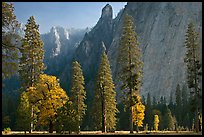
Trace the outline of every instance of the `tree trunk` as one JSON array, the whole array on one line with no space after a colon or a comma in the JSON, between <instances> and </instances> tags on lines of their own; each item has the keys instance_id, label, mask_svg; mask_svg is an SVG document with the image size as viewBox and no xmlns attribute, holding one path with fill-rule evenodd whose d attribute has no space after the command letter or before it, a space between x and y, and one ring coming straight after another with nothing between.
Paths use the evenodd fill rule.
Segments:
<instances>
[{"instance_id":1,"label":"tree trunk","mask_svg":"<svg viewBox=\"0 0 204 137\"><path fill-rule=\"evenodd\" d=\"M30 123L31 121L30 126L29 133L32 133L33 129L33 104L31 107L31 119Z\"/></svg>"},{"instance_id":2,"label":"tree trunk","mask_svg":"<svg viewBox=\"0 0 204 137\"><path fill-rule=\"evenodd\" d=\"M138 125L136 123L136 131L138 134L139 130Z\"/></svg>"},{"instance_id":3,"label":"tree trunk","mask_svg":"<svg viewBox=\"0 0 204 137\"><path fill-rule=\"evenodd\" d=\"M196 107L196 111L195 114L196 112L195 117L195 131L198 132L199 132L199 125L198 112L198 107Z\"/></svg>"},{"instance_id":4,"label":"tree trunk","mask_svg":"<svg viewBox=\"0 0 204 137\"><path fill-rule=\"evenodd\" d=\"M101 100L102 106L102 133L106 133L106 124L105 111L105 106L104 102L105 104L104 99L103 95L104 95L103 93L102 98L102 102Z\"/></svg>"},{"instance_id":5,"label":"tree trunk","mask_svg":"<svg viewBox=\"0 0 204 137\"><path fill-rule=\"evenodd\" d=\"M78 125L78 129L77 134L81 133L80 132L80 125Z\"/></svg>"},{"instance_id":6,"label":"tree trunk","mask_svg":"<svg viewBox=\"0 0 204 137\"><path fill-rule=\"evenodd\" d=\"M132 116L133 112L132 114L133 110L133 107L131 105L130 110L130 133L133 133L133 121Z\"/></svg>"},{"instance_id":7,"label":"tree trunk","mask_svg":"<svg viewBox=\"0 0 204 137\"><path fill-rule=\"evenodd\" d=\"M53 133L53 124L51 120L49 122L49 133Z\"/></svg>"}]
</instances>

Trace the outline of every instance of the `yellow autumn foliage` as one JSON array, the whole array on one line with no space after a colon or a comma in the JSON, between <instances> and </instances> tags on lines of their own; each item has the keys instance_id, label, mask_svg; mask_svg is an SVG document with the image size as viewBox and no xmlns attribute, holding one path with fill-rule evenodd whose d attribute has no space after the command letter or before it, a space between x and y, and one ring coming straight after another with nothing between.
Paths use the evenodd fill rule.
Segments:
<instances>
[{"instance_id":1,"label":"yellow autumn foliage","mask_svg":"<svg viewBox=\"0 0 204 137\"><path fill-rule=\"evenodd\" d=\"M137 98L138 102L134 105L132 109L133 109L133 115L132 116L134 124L138 126L138 127L142 127L143 126L143 122L145 114L144 111L145 111L145 107L142 103L140 99L140 96L137 96Z\"/></svg>"},{"instance_id":2,"label":"yellow autumn foliage","mask_svg":"<svg viewBox=\"0 0 204 137\"><path fill-rule=\"evenodd\" d=\"M158 115L154 115L154 128L156 132L158 130L159 122L159 116Z\"/></svg>"},{"instance_id":3,"label":"yellow autumn foliage","mask_svg":"<svg viewBox=\"0 0 204 137\"><path fill-rule=\"evenodd\" d=\"M33 105L37 106L39 110L38 119L38 124L47 125L50 120L53 121L57 113L57 109L61 107L68 101L68 97L66 93L60 86L56 77L55 76L51 76L44 74L42 74L41 73L39 82L36 85L36 87L29 87L27 90L30 94L29 98Z\"/></svg>"}]
</instances>

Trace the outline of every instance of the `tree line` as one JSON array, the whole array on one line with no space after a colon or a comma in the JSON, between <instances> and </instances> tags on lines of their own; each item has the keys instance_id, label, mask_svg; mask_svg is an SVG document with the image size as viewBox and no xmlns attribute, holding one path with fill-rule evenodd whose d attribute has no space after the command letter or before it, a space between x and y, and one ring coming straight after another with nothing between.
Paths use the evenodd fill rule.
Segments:
<instances>
[{"instance_id":1,"label":"tree line","mask_svg":"<svg viewBox=\"0 0 204 137\"><path fill-rule=\"evenodd\" d=\"M35 18L32 16L28 19L25 31L25 35L22 39L11 36L16 36L15 30L19 25L13 12L14 8L13 5L3 2L2 5L3 10L2 15L3 28L5 28L2 34L2 48L2 56L4 60L2 64L3 68L2 75L4 79L10 76L17 70L21 80L20 97L17 113L17 128L26 132L28 129L30 133L34 130L47 130L51 133L55 130L60 133L67 131L71 132L74 131L80 133L82 121L86 113L87 106L85 102L86 98L86 94L85 83L82 69L79 62L73 60L72 70L71 93L70 97L60 86L59 81L55 76L44 74L46 67L43 62L44 56L43 42L40 38L39 25L35 23ZM183 122L182 114L178 110L184 107L184 103L188 104L186 99L179 97L179 85L176 91L176 105L170 101L168 107L163 96L158 104L154 98L151 105L150 93L148 94L146 102L140 95L143 71L142 72L143 63L141 60L141 48L140 50L133 18L129 15L125 15L119 45L119 53L117 60L119 65L118 76L120 86L120 90L123 94L121 100L125 110L128 120L128 126L131 134L135 126L137 133L141 127L157 130L158 129L162 130L165 129L173 130L173 125L176 128L180 126L187 126L189 129L189 124ZM110 64L105 50L102 55L97 75L97 79L95 83L94 98L92 102L92 116L91 120L93 124L92 130L102 130L102 132L111 132L116 130L117 124L117 116L120 112L117 106L116 98L115 86L112 79ZM196 54L197 42L197 35L191 22L187 31L186 46L191 52L187 52L185 60L188 70L188 85L192 90L191 101L194 107L193 112L195 112L193 116L189 113L189 119L195 118L195 128L198 133L199 127L199 113L201 109L199 105L200 92L199 83L201 72L201 66L198 57L194 54L190 54L193 50ZM21 42L20 46L12 41L13 38ZM7 71L9 66L14 66L14 71ZM15 61L19 59L19 63L18 70ZM20 57L15 56L19 50ZM11 31L5 30L9 28ZM193 120L190 124L194 123Z\"/></svg>"},{"instance_id":2,"label":"tree line","mask_svg":"<svg viewBox=\"0 0 204 137\"><path fill-rule=\"evenodd\" d=\"M188 92L187 85L180 86L178 83L175 89L175 94L171 93L169 101L166 100L166 97L162 96L160 97L159 101L156 101L156 98L149 93L148 92L147 98L142 97L142 101L146 108L145 113L144 125L143 130L155 130L155 116L156 114L159 120L158 125L158 129L161 130L166 130L175 131L186 130L190 131L191 130L195 130L195 125L193 121L195 121L195 115L192 110L194 106L194 104L192 104L192 95L188 94ZM202 115L200 112L199 117L200 117L199 122L199 128L201 131L202 125ZM199 104L203 103L200 100Z\"/></svg>"},{"instance_id":3,"label":"tree line","mask_svg":"<svg viewBox=\"0 0 204 137\"><path fill-rule=\"evenodd\" d=\"M71 93L70 98L60 86L59 81L55 76L51 76L44 74L45 67L43 62L44 56L43 43L40 37L39 30L39 25L37 25L33 16L31 16L26 24L25 35L22 41L20 62L19 63L19 70L18 70L22 84L20 89L21 93L20 102L18 109L18 127L25 131L29 130L30 134L35 129L42 130L43 126L48 127L49 133L53 133L54 129L60 132L67 130L71 132L72 131L80 132L80 126L87 106L84 102L86 98L86 94L83 73L80 64L76 61L73 62ZM128 39L130 39L129 45L124 46L125 44L121 42L121 50L128 51L129 56L119 55L122 68L120 73L126 74L121 78L125 84L121 86L130 92L125 96L127 100L124 100L127 105L128 111L130 108L130 124L131 132L133 132L132 125L142 126L142 121L144 118L144 105L140 102L139 91L141 81L141 66L138 66L137 62L142 62L136 57L134 57L134 52L141 56L139 48L137 48L137 40L133 28L128 28L134 26L130 16L127 15L125 19L128 23L124 25L124 34L121 41L124 42ZM116 102L115 95L116 97L115 87L112 78L110 66L106 53L104 52L101 57L101 61L98 72L93 103L93 128L103 130L101 132L114 131L116 126L116 114L118 111L116 107ZM123 60L130 60L130 62L122 64ZM140 70L140 71L135 71L135 69ZM124 54L124 51L120 52Z\"/></svg>"}]
</instances>

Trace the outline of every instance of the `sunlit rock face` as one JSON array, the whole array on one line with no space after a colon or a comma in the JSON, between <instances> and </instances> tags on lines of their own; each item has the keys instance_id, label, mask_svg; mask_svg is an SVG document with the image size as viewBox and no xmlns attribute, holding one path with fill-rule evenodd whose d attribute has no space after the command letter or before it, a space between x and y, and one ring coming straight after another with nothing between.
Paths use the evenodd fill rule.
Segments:
<instances>
[{"instance_id":1,"label":"sunlit rock face","mask_svg":"<svg viewBox=\"0 0 204 137\"><path fill-rule=\"evenodd\" d=\"M117 101L120 101L119 96L122 95L118 85L117 74L117 68L119 67L117 61L119 40L123 21L123 17L126 13L133 17L135 26L135 30L138 35L139 46L142 50L142 59L144 62L143 73L143 83L140 94L146 96L148 92L157 99L164 95L168 100L171 92L175 92L177 83L181 85L186 83L186 67L183 61L186 49L184 48L185 35L189 22L192 21L195 23L196 29L200 34L200 44L202 40L202 7L201 3L175 2L128 2L124 9L119 12L116 18L112 19L112 8L108 3L102 10L102 14L97 23L90 32L86 34L76 51L75 58L81 63L87 79L86 83L91 95L94 90L94 82L99 62L100 64L100 58L102 51L100 50L102 45L106 47L106 51L108 55L115 84L117 93Z\"/></svg>"},{"instance_id":2,"label":"sunlit rock face","mask_svg":"<svg viewBox=\"0 0 204 137\"><path fill-rule=\"evenodd\" d=\"M109 57L111 60L111 64L114 76L114 78L117 74L117 65L118 65L116 61L118 45L122 24L122 16L127 13L133 17L136 28L135 30L138 35L139 46L142 50L142 59L144 62L143 73L143 84L141 90L141 95L147 96L148 91L153 97L154 95L157 99L161 96L165 96L168 100L171 92L171 90L174 94L177 84L183 85L182 84L186 83L186 67L183 60L185 55L186 48L184 47L185 35L189 22L191 21L195 23L196 29L200 35L200 45L202 42L202 7L201 3L190 3L186 2L182 3L174 2L176 3L162 2L129 2L126 6L122 14L119 18L116 27L117 28L113 28L117 33L113 36L113 40L108 52Z\"/></svg>"},{"instance_id":3,"label":"sunlit rock face","mask_svg":"<svg viewBox=\"0 0 204 137\"><path fill-rule=\"evenodd\" d=\"M66 67L71 61L73 57L73 55L78 46L84 35L88 30L89 29L79 29L69 28L69 29L58 26L56 28L55 26L51 28L50 31L44 34L41 34L41 38L44 44L44 48L45 54L44 62L47 67L47 68L45 71L47 74L54 75L61 79L63 79L62 76L64 76L64 69L66 69Z\"/></svg>"}]
</instances>

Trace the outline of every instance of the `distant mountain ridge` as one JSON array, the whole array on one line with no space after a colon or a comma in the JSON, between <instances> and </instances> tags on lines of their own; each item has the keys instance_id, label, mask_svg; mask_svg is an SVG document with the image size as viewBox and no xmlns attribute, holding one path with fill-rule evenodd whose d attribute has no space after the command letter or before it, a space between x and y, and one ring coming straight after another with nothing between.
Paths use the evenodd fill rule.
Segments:
<instances>
[{"instance_id":1,"label":"distant mountain ridge","mask_svg":"<svg viewBox=\"0 0 204 137\"><path fill-rule=\"evenodd\" d=\"M85 33L90 31L90 28L81 29L69 28L69 29L58 26L56 28L55 26L51 28L49 32L42 34L41 33L41 38L44 44L44 51L45 53L44 58L44 62L46 67L45 73L56 76L59 78L63 73L65 66L70 63L73 57L73 55L75 51L83 37ZM16 85L14 86L6 87L2 88L3 92L9 92L9 93L17 90L20 86L19 79L16 75L10 79L8 79L4 80L6 86L7 85L12 81L13 85ZM21 24L20 28L16 31L23 39L24 36L25 24Z\"/></svg>"},{"instance_id":2,"label":"distant mountain ridge","mask_svg":"<svg viewBox=\"0 0 204 137\"><path fill-rule=\"evenodd\" d=\"M62 27L56 26L58 27L52 27L48 33L42 34L41 33L41 38L44 44L45 54L44 62L47 67L46 73L59 76L63 68L63 65L68 64L72 58L72 56L78 46L78 45L86 32L89 30L87 29L67 29Z\"/></svg>"}]
</instances>

